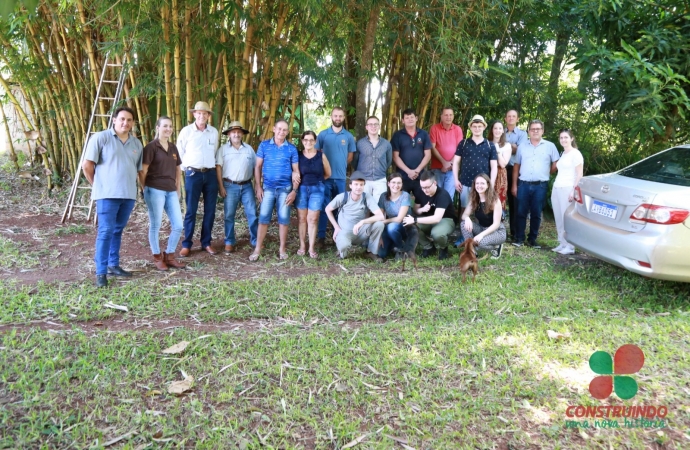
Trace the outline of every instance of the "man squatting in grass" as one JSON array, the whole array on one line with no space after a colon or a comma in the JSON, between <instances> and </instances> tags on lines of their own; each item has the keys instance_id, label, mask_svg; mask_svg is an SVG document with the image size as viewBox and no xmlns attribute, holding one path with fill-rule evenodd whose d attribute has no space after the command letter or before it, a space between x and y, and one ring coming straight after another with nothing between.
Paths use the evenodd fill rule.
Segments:
<instances>
[{"instance_id":1,"label":"man squatting in grass","mask_svg":"<svg viewBox=\"0 0 690 450\"><path fill-rule=\"evenodd\" d=\"M143 146L139 139L130 134L134 121L134 113L130 108L122 107L114 112L113 128L99 132L93 135L88 143L82 167L88 181L92 186L92 199L96 201L98 220L98 230L95 247L96 287L107 287L107 275L130 277L131 273L120 268L120 251L122 235L136 201L138 172L142 169Z\"/></svg>"},{"instance_id":2,"label":"man squatting in grass","mask_svg":"<svg viewBox=\"0 0 690 450\"><path fill-rule=\"evenodd\" d=\"M422 257L427 258L436 252L436 247L439 247L438 260L448 259L448 238L455 228L455 212L452 199L446 191L438 186L434 173L425 169L420 176L420 186L414 193L414 202L413 211L417 218L409 215L403 219L403 225L417 224L419 231L419 241L423 249Z\"/></svg>"},{"instance_id":3,"label":"man squatting in grass","mask_svg":"<svg viewBox=\"0 0 690 450\"><path fill-rule=\"evenodd\" d=\"M326 207L326 213L334 229L334 238L341 260L346 257L351 246L368 243L366 257L378 262L382 261L378 254L380 240L384 229L384 216L375 199L363 193L364 187L366 182L362 173L355 170L350 177L350 192L345 192L335 197ZM334 215L335 210L339 211L337 221Z\"/></svg>"}]
</instances>

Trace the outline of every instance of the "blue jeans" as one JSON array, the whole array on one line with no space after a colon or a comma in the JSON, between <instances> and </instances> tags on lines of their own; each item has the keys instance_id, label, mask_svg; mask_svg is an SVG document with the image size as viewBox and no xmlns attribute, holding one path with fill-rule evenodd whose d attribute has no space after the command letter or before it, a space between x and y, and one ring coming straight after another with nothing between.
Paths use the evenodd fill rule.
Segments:
<instances>
[{"instance_id":1,"label":"blue jeans","mask_svg":"<svg viewBox=\"0 0 690 450\"><path fill-rule=\"evenodd\" d=\"M307 209L313 211L320 211L323 204L325 186L323 182L319 182L317 185L311 186L304 186L300 185L299 187L296 204L296 209L303 210Z\"/></svg>"},{"instance_id":2,"label":"blue jeans","mask_svg":"<svg viewBox=\"0 0 690 450\"><path fill-rule=\"evenodd\" d=\"M528 237L528 241L532 242L536 241L541 221L541 216L548 188L548 182L539 182L536 184L532 184L522 181L518 181L518 189L517 196L518 208L516 222L516 228L515 239L519 244L525 240L526 222L527 214L530 213L530 229Z\"/></svg>"},{"instance_id":3,"label":"blue jeans","mask_svg":"<svg viewBox=\"0 0 690 450\"><path fill-rule=\"evenodd\" d=\"M215 217L216 204L218 195L218 184L215 170L208 170L204 172L194 172L188 167L185 172L186 212L184 219L184 239L182 242L182 248L191 248L193 243L194 230L196 223L196 216L201 195L203 192L204 202L204 212L202 222L200 239L202 248L211 245L213 224Z\"/></svg>"},{"instance_id":4,"label":"blue jeans","mask_svg":"<svg viewBox=\"0 0 690 450\"><path fill-rule=\"evenodd\" d=\"M183 230L183 223L179 201L179 198L176 191L166 191L148 187L144 187L144 198L147 206L150 221L149 232L149 241L152 253L155 255L160 254L159 233L162 221L162 213L165 211L170 221L171 229L166 250L166 253L174 254Z\"/></svg>"},{"instance_id":5,"label":"blue jeans","mask_svg":"<svg viewBox=\"0 0 690 450\"><path fill-rule=\"evenodd\" d=\"M276 207L279 225L289 225L290 219L291 205L286 205L285 202L287 197L292 190L292 186L273 189L264 189L263 198L260 207L259 224L266 225L270 223L274 207Z\"/></svg>"},{"instance_id":6,"label":"blue jeans","mask_svg":"<svg viewBox=\"0 0 690 450\"><path fill-rule=\"evenodd\" d=\"M326 206L330 203L335 196L346 191L346 179L330 179L330 178L324 181L324 197L319 220L317 238L325 238L327 225L329 221L325 211ZM337 215L335 210L334 215L337 221Z\"/></svg>"},{"instance_id":7,"label":"blue jeans","mask_svg":"<svg viewBox=\"0 0 690 450\"><path fill-rule=\"evenodd\" d=\"M439 169L434 169L438 186L442 187L450 195L451 199L454 199L456 191L455 186L455 181L452 170L447 171L449 172L444 173Z\"/></svg>"},{"instance_id":8,"label":"blue jeans","mask_svg":"<svg viewBox=\"0 0 690 450\"><path fill-rule=\"evenodd\" d=\"M135 200L131 199L101 199L96 201L97 212L98 216L98 230L97 234L94 260L96 265L96 275L106 275L108 266L119 266L119 253L121 245L122 234L135 204Z\"/></svg>"},{"instance_id":9,"label":"blue jeans","mask_svg":"<svg viewBox=\"0 0 690 450\"><path fill-rule=\"evenodd\" d=\"M407 236L404 225L401 223L392 222L385 225L382 235L383 245L379 250L378 256L385 258L395 247L399 251L403 251L403 244Z\"/></svg>"},{"instance_id":10,"label":"blue jeans","mask_svg":"<svg viewBox=\"0 0 690 450\"><path fill-rule=\"evenodd\" d=\"M224 201L225 245L236 245L235 226L235 220L237 208L241 200L244 210L247 219L250 235L250 243L253 248L256 244L258 227L258 223L256 207L256 201L253 186L251 183L240 185L224 182L223 183L226 193Z\"/></svg>"}]
</instances>

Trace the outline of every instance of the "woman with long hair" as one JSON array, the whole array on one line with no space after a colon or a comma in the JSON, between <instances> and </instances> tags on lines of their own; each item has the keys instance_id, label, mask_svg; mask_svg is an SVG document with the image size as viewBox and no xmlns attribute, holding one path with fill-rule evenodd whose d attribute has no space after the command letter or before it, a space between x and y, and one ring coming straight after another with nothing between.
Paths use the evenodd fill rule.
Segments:
<instances>
[{"instance_id":1,"label":"woman with long hair","mask_svg":"<svg viewBox=\"0 0 690 450\"><path fill-rule=\"evenodd\" d=\"M556 164L558 171L553 187L551 197L552 204L558 235L559 245L552 250L561 254L567 255L576 253L573 245L568 243L565 238L564 221L564 214L569 205L573 201L574 191L583 175L583 168L584 160L582 154L577 148L574 135L570 129L562 129L559 133L559 141L565 150Z\"/></svg>"},{"instance_id":2,"label":"woman with long hair","mask_svg":"<svg viewBox=\"0 0 690 450\"><path fill-rule=\"evenodd\" d=\"M512 147L506 140L505 127L501 121L494 121L490 126L487 139L495 144L497 149L497 153L498 171L494 189L497 193L501 202L502 208L505 211L505 204L507 197L507 188L508 184L506 167L510 160L512 153Z\"/></svg>"},{"instance_id":3,"label":"woman with long hair","mask_svg":"<svg viewBox=\"0 0 690 450\"><path fill-rule=\"evenodd\" d=\"M415 225L404 226L403 221L409 210L410 206L410 197L409 193L403 191L403 181L402 176L399 172L394 172L387 177L387 191L381 195L378 201L378 205L381 209L386 219L384 221L384 230L382 236L382 245L378 254L381 258L385 258L391 251L395 251L397 260L402 259L402 253L411 250L410 245L405 245L416 239L418 231Z\"/></svg>"},{"instance_id":4,"label":"woman with long hair","mask_svg":"<svg viewBox=\"0 0 690 450\"><path fill-rule=\"evenodd\" d=\"M331 173L330 165L325 154L315 148L316 134L312 131L306 131L300 136L304 149L299 155L299 168L301 180L298 190L296 205L299 222L298 228L300 244L297 254L305 256L307 231L309 243L308 251L311 258L316 259L318 255L314 247L316 238L318 222L324 197L324 181L330 177Z\"/></svg>"},{"instance_id":5,"label":"woman with long hair","mask_svg":"<svg viewBox=\"0 0 690 450\"><path fill-rule=\"evenodd\" d=\"M491 185L489 176L483 173L476 176L473 182L473 188L470 195L470 200L462 215L461 231L465 240L473 239L478 249L490 250L492 258L496 259L501 256L503 245L506 239L506 230L502 220L502 205L497 193ZM470 217L473 213L475 217L475 223Z\"/></svg>"},{"instance_id":6,"label":"woman with long hair","mask_svg":"<svg viewBox=\"0 0 690 450\"><path fill-rule=\"evenodd\" d=\"M156 134L154 140L144 147L143 154L142 169L139 173L140 184L143 188L144 199L147 206L150 221L149 232L149 240L155 267L159 270L166 270L170 267L183 269L186 265L176 260L174 254L183 230L183 223L179 201L180 179L180 173L179 166L181 162L177 147L169 140L173 132L172 120L166 116L160 116L156 123ZM171 229L167 245L166 251L161 254L159 242L159 234L164 210L167 214Z\"/></svg>"}]
</instances>

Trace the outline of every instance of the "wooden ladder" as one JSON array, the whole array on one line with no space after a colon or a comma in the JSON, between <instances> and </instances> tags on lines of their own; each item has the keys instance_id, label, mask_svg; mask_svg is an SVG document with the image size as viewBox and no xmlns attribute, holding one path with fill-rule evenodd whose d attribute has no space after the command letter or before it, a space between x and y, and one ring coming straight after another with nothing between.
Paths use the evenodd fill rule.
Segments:
<instances>
[{"instance_id":1,"label":"wooden ladder","mask_svg":"<svg viewBox=\"0 0 690 450\"><path fill-rule=\"evenodd\" d=\"M87 209L86 221L90 221L93 213L94 226L97 220L97 216L93 209L94 203L89 193L77 195L84 191L89 191L93 189L84 176L82 168L89 140L98 131L94 131L95 122L100 118L102 125L107 129L111 129L113 120L112 114L120 101L127 73L125 59L118 63L118 57L115 62L111 62L110 53L106 53L89 121L79 162L65 208L62 216L61 223L71 219L75 209ZM114 95L110 98L104 88L106 84L116 85ZM117 79L106 79L107 72L111 69L111 78ZM106 109L105 102L110 102L110 108ZM87 201L83 198L88 195Z\"/></svg>"}]
</instances>

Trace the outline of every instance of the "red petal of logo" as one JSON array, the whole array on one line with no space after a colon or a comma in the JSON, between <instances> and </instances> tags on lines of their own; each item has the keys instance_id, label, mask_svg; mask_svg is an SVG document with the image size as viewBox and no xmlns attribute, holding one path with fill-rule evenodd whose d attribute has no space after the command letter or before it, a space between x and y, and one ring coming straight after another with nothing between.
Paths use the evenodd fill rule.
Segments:
<instances>
[{"instance_id":1,"label":"red petal of logo","mask_svg":"<svg viewBox=\"0 0 690 450\"><path fill-rule=\"evenodd\" d=\"M614 374L633 374L638 372L644 365L644 354L640 348L632 344L628 344L620 347L616 352L614 356Z\"/></svg>"},{"instance_id":2,"label":"red petal of logo","mask_svg":"<svg viewBox=\"0 0 690 450\"><path fill-rule=\"evenodd\" d=\"M589 388L590 394L595 398L602 400L607 399L611 394L613 390L613 376L598 376L593 379L590 383Z\"/></svg>"}]
</instances>

